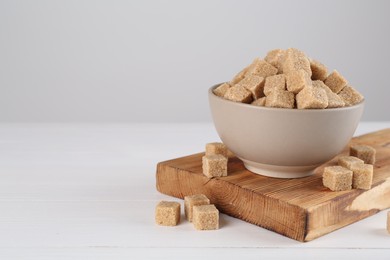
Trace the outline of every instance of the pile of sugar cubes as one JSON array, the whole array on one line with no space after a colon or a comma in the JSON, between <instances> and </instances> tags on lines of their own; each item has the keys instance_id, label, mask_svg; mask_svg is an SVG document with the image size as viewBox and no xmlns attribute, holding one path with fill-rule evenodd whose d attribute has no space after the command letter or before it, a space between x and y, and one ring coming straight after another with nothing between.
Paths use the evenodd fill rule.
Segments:
<instances>
[{"instance_id":1,"label":"pile of sugar cubes","mask_svg":"<svg viewBox=\"0 0 390 260\"><path fill-rule=\"evenodd\" d=\"M329 74L326 66L319 62L309 58L300 50L293 48L286 49L288 50L277 49L270 51L264 59L257 58L248 66L241 71L229 82L224 83L215 88L213 92L218 96L232 101L251 104L257 106L262 106L278 108L316 109L335 108L354 105L359 103L364 99L361 94L348 84L348 82L339 72L335 70Z\"/></svg>"},{"instance_id":2,"label":"pile of sugar cubes","mask_svg":"<svg viewBox=\"0 0 390 260\"><path fill-rule=\"evenodd\" d=\"M192 222L196 230L215 230L219 228L219 212L215 205L211 204L209 199L205 195L201 194L195 194L197 195L185 196L184 199L185 211L185 215L188 221ZM160 201L156 207L155 214L155 220L158 225L169 226L174 226L178 225L180 221L181 207L179 202L163 201Z\"/></svg>"},{"instance_id":3,"label":"pile of sugar cubes","mask_svg":"<svg viewBox=\"0 0 390 260\"><path fill-rule=\"evenodd\" d=\"M219 228L219 212L215 205L211 204L209 199L204 194L195 194L197 195L185 196L184 199L184 205L185 215L188 221L192 222L196 230L215 230ZM202 166L204 175L210 178L227 176L228 156L230 152L223 143L215 142L206 144L205 154L202 158ZM171 226L176 226L180 221L180 203L169 201L160 201L156 207L155 214L155 220L158 225Z\"/></svg>"},{"instance_id":4,"label":"pile of sugar cubes","mask_svg":"<svg viewBox=\"0 0 390 260\"><path fill-rule=\"evenodd\" d=\"M338 158L338 166L329 166L324 168L323 177L323 185L333 191L339 191L350 190L351 188L368 190L371 189L373 174L373 165L375 164L376 150L372 147L365 145L352 145L350 148L350 156L342 156Z\"/></svg>"}]
</instances>

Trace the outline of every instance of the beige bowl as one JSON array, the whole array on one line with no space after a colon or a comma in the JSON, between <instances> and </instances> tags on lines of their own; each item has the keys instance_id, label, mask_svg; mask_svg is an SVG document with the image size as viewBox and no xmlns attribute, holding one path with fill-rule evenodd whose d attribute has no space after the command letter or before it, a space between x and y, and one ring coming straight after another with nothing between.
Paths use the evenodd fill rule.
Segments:
<instances>
[{"instance_id":1,"label":"beige bowl","mask_svg":"<svg viewBox=\"0 0 390 260\"><path fill-rule=\"evenodd\" d=\"M356 105L348 107L328 109L310 109L306 110L260 107L226 100L215 95L212 90L219 85L216 85L209 89L209 101L212 115L216 129L223 143L239 158L243 161L246 168L255 173L267 176L281 178L297 178L311 175L315 168L331 159L343 150L354 134L364 109L364 101Z\"/></svg>"}]
</instances>

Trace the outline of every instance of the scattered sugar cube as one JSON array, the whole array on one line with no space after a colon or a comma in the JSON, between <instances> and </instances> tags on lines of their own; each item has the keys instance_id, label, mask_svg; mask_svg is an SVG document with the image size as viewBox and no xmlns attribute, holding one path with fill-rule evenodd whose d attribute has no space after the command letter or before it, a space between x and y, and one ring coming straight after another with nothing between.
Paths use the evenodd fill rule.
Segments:
<instances>
[{"instance_id":1,"label":"scattered sugar cube","mask_svg":"<svg viewBox=\"0 0 390 260\"><path fill-rule=\"evenodd\" d=\"M388 211L387 214L387 230L389 234L390 232L390 211Z\"/></svg>"},{"instance_id":2,"label":"scattered sugar cube","mask_svg":"<svg viewBox=\"0 0 390 260\"><path fill-rule=\"evenodd\" d=\"M185 196L184 198L184 202L185 216L186 216L188 221L192 222L193 216L193 206L206 205L210 204L210 201L205 195L201 194L195 194L197 195Z\"/></svg>"},{"instance_id":3,"label":"scattered sugar cube","mask_svg":"<svg viewBox=\"0 0 390 260\"><path fill-rule=\"evenodd\" d=\"M263 90L264 86L264 78L256 75L250 74L246 76L237 84L251 92L252 96L253 99L257 99L263 96L264 96Z\"/></svg>"},{"instance_id":4,"label":"scattered sugar cube","mask_svg":"<svg viewBox=\"0 0 390 260\"><path fill-rule=\"evenodd\" d=\"M299 109L322 109L327 107L328 105L328 99L325 91L323 88L311 85L312 86L307 86L296 95L296 101L298 110Z\"/></svg>"},{"instance_id":5,"label":"scattered sugar cube","mask_svg":"<svg viewBox=\"0 0 390 260\"><path fill-rule=\"evenodd\" d=\"M294 94L288 91L282 90L277 90L277 89L273 91L267 96L265 105L266 107L283 108L294 108Z\"/></svg>"},{"instance_id":6,"label":"scattered sugar cube","mask_svg":"<svg viewBox=\"0 0 390 260\"><path fill-rule=\"evenodd\" d=\"M284 74L288 74L292 72L293 71L299 70L303 70L307 72L310 78L312 74L310 66L310 62L309 60L303 52L297 49L293 48L290 48L286 50L282 65L282 69Z\"/></svg>"},{"instance_id":7,"label":"scattered sugar cube","mask_svg":"<svg viewBox=\"0 0 390 260\"><path fill-rule=\"evenodd\" d=\"M313 86L320 87L324 89L327 95L328 99L328 104L327 108L331 108L344 107L345 105L344 101L335 93L327 86L320 80L315 80L317 81L313 81L312 84Z\"/></svg>"},{"instance_id":8,"label":"scattered sugar cube","mask_svg":"<svg viewBox=\"0 0 390 260\"><path fill-rule=\"evenodd\" d=\"M225 156L218 154L216 155L206 155L202 157L202 167L204 175L210 178L216 177L227 176L227 164L228 160Z\"/></svg>"},{"instance_id":9,"label":"scattered sugar cube","mask_svg":"<svg viewBox=\"0 0 390 260\"><path fill-rule=\"evenodd\" d=\"M347 106L351 106L360 103L364 98L359 92L350 86L345 86L340 92L338 95L344 101Z\"/></svg>"},{"instance_id":10,"label":"scattered sugar cube","mask_svg":"<svg viewBox=\"0 0 390 260\"><path fill-rule=\"evenodd\" d=\"M213 205L209 205L205 205L195 206L193 208L193 221L194 227L198 230L217 230L219 227L219 212L217 208Z\"/></svg>"},{"instance_id":11,"label":"scattered sugar cube","mask_svg":"<svg viewBox=\"0 0 390 260\"><path fill-rule=\"evenodd\" d=\"M258 58L256 58L250 67L248 73L252 74L265 78L269 76L277 75L278 69L267 62Z\"/></svg>"},{"instance_id":12,"label":"scattered sugar cube","mask_svg":"<svg viewBox=\"0 0 390 260\"><path fill-rule=\"evenodd\" d=\"M266 61L278 69L278 73L282 73L282 63L285 50L279 49L276 49L269 51L264 59Z\"/></svg>"},{"instance_id":13,"label":"scattered sugar cube","mask_svg":"<svg viewBox=\"0 0 390 260\"><path fill-rule=\"evenodd\" d=\"M270 76L265 79L264 89L263 91L266 96L268 96L272 90L277 89L282 90L286 90L286 79L284 74L277 74L279 75Z\"/></svg>"},{"instance_id":14,"label":"scattered sugar cube","mask_svg":"<svg viewBox=\"0 0 390 260\"><path fill-rule=\"evenodd\" d=\"M310 66L312 73L311 79L314 80L319 80L323 81L327 78L328 74L328 71L325 65L316 60L310 60Z\"/></svg>"},{"instance_id":15,"label":"scattered sugar cube","mask_svg":"<svg viewBox=\"0 0 390 260\"><path fill-rule=\"evenodd\" d=\"M369 164L358 164L352 166L351 169L353 172L353 182L352 187L356 189L362 189L366 190L371 189L372 182L373 176L373 165Z\"/></svg>"},{"instance_id":16,"label":"scattered sugar cube","mask_svg":"<svg viewBox=\"0 0 390 260\"><path fill-rule=\"evenodd\" d=\"M225 94L227 90L231 87L229 83L223 83L213 90L213 93L218 96L220 97L224 97Z\"/></svg>"},{"instance_id":17,"label":"scattered sugar cube","mask_svg":"<svg viewBox=\"0 0 390 260\"><path fill-rule=\"evenodd\" d=\"M244 79L244 78L248 71L251 65L250 65L246 67L242 70L236 75L235 74L234 78L228 83L232 86L238 83L243 79Z\"/></svg>"},{"instance_id":18,"label":"scattered sugar cube","mask_svg":"<svg viewBox=\"0 0 390 260\"><path fill-rule=\"evenodd\" d=\"M252 102L251 104L257 106L265 106L266 101L266 97L261 97L263 98L260 98Z\"/></svg>"},{"instance_id":19,"label":"scattered sugar cube","mask_svg":"<svg viewBox=\"0 0 390 260\"><path fill-rule=\"evenodd\" d=\"M323 185L333 191L339 191L350 190L352 187L352 182L353 172L350 170L341 166L329 166L324 168L323 177Z\"/></svg>"},{"instance_id":20,"label":"scattered sugar cube","mask_svg":"<svg viewBox=\"0 0 390 260\"><path fill-rule=\"evenodd\" d=\"M373 147L365 145L352 145L350 148L350 155L353 156L354 156L364 161L364 163L374 165L376 160L376 151Z\"/></svg>"},{"instance_id":21,"label":"scattered sugar cube","mask_svg":"<svg viewBox=\"0 0 390 260\"><path fill-rule=\"evenodd\" d=\"M338 163L339 165L351 170L353 166L359 166L364 164L364 161L356 157L352 156L342 156L338 158Z\"/></svg>"},{"instance_id":22,"label":"scattered sugar cube","mask_svg":"<svg viewBox=\"0 0 390 260\"><path fill-rule=\"evenodd\" d=\"M252 99L252 95L250 91L240 85L235 85L227 90L224 96L224 98L235 102L247 103L251 103Z\"/></svg>"},{"instance_id":23,"label":"scattered sugar cube","mask_svg":"<svg viewBox=\"0 0 390 260\"><path fill-rule=\"evenodd\" d=\"M212 143L207 143L205 147L205 154L208 155L213 155L220 154L226 157L227 157L228 150L226 146L222 143L218 142L214 142Z\"/></svg>"},{"instance_id":24,"label":"scattered sugar cube","mask_svg":"<svg viewBox=\"0 0 390 260\"><path fill-rule=\"evenodd\" d=\"M176 202L164 201L162 201L157 204L155 211L155 220L156 224L166 226L176 226L180 221L180 203Z\"/></svg>"},{"instance_id":25,"label":"scattered sugar cube","mask_svg":"<svg viewBox=\"0 0 390 260\"><path fill-rule=\"evenodd\" d=\"M335 93L339 93L347 84L348 83L346 79L336 70L334 70L324 81L325 84Z\"/></svg>"},{"instance_id":26,"label":"scattered sugar cube","mask_svg":"<svg viewBox=\"0 0 390 260\"><path fill-rule=\"evenodd\" d=\"M299 93L304 87L311 85L311 80L309 75L303 70L294 70L287 74L286 73L286 78L287 90L294 93L295 94Z\"/></svg>"}]
</instances>

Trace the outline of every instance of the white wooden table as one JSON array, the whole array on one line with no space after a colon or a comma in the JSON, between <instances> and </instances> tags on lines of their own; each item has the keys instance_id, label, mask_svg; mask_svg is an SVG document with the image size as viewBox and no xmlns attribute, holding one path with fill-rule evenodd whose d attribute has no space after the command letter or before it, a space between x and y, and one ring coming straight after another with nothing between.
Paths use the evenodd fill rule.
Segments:
<instances>
[{"instance_id":1,"label":"white wooden table","mask_svg":"<svg viewBox=\"0 0 390 260\"><path fill-rule=\"evenodd\" d=\"M157 162L202 151L206 142L219 140L212 124L119 124L111 125L31 124L0 124L0 259L126 259L157 258L162 259L181 258L198 259L202 257L233 259L240 257L258 259L292 258L309 259L355 259L359 258L390 259L390 236L386 230L386 211L307 243L301 243L243 221L221 214L221 230L197 232L186 220L176 227L162 227L154 224L154 207L158 201L163 199L178 200L158 193L155 188L155 171ZM356 135L390 127L388 123L361 123Z\"/></svg>"}]
</instances>

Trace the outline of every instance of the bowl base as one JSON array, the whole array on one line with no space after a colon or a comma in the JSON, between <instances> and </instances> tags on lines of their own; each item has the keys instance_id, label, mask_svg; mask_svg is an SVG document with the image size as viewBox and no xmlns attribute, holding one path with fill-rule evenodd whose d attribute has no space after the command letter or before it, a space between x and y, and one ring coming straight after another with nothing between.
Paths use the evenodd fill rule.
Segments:
<instances>
[{"instance_id":1,"label":"bowl base","mask_svg":"<svg viewBox=\"0 0 390 260\"><path fill-rule=\"evenodd\" d=\"M254 173L257 174L269 177L280 178L300 178L312 175L314 172L315 168L320 165L300 166L279 166L275 165L263 164L241 159L244 163L245 168Z\"/></svg>"}]
</instances>

